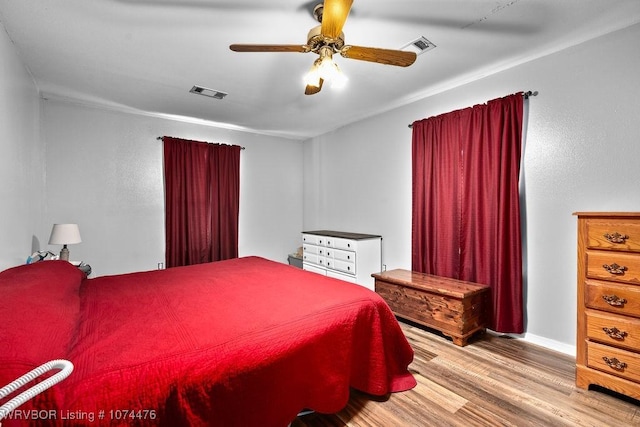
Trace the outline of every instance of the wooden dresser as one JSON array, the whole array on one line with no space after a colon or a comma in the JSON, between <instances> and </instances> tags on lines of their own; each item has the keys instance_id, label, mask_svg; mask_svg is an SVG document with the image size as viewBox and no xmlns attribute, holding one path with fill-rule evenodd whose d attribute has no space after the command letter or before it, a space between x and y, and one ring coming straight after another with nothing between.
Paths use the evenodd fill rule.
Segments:
<instances>
[{"instance_id":1,"label":"wooden dresser","mask_svg":"<svg viewBox=\"0 0 640 427\"><path fill-rule=\"evenodd\" d=\"M405 270L398 269L371 275L375 278L375 290L387 303L395 315L439 331L451 338L456 345L462 346L466 345L468 339L477 332L485 330L488 320L489 286L443 277Z\"/></svg>"},{"instance_id":2,"label":"wooden dresser","mask_svg":"<svg viewBox=\"0 0 640 427\"><path fill-rule=\"evenodd\" d=\"M592 383L640 400L640 213L605 213L579 212L575 214L578 218L578 287L576 362L576 386L587 389Z\"/></svg>"}]
</instances>

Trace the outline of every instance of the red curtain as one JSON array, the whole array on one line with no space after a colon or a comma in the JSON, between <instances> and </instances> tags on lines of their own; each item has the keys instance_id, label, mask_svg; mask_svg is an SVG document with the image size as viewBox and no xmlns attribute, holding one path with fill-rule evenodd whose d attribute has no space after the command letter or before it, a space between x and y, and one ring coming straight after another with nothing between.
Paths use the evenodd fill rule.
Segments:
<instances>
[{"instance_id":1,"label":"red curtain","mask_svg":"<svg viewBox=\"0 0 640 427\"><path fill-rule=\"evenodd\" d=\"M169 137L164 137L165 210L166 266L171 267L190 265L238 257L239 180L240 158L241 147L232 145L212 144Z\"/></svg>"},{"instance_id":2,"label":"red curtain","mask_svg":"<svg viewBox=\"0 0 640 427\"><path fill-rule=\"evenodd\" d=\"M429 118L413 123L412 152L413 186L412 240L412 270L490 285L493 299L490 329L507 333L522 333L524 329L522 278L522 252L518 182L520 167L523 113L523 95L518 93L480 105Z\"/></svg>"}]
</instances>

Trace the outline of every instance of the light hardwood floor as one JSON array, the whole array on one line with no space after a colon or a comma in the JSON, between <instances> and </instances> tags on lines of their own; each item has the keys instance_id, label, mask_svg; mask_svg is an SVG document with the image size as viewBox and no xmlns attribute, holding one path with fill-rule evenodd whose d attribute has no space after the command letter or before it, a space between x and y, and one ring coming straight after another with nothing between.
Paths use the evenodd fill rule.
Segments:
<instances>
[{"instance_id":1,"label":"light hardwood floor","mask_svg":"<svg viewBox=\"0 0 640 427\"><path fill-rule=\"evenodd\" d=\"M353 391L347 407L337 414L325 415L316 413L299 417L292 423L291 427L337 426L369 427L414 426L599 426L640 426L640 402L602 389L581 390L575 387L574 358L519 340L487 334L480 336L465 347L459 347L436 333L400 323L415 352L414 362L409 366L419 384L410 391L392 394L384 398L377 398Z\"/></svg>"}]
</instances>

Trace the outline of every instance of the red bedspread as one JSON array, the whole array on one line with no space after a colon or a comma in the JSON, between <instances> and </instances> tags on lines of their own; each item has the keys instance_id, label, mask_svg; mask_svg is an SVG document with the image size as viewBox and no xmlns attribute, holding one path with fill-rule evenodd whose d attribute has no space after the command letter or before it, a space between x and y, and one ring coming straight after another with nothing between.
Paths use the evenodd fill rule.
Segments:
<instances>
[{"instance_id":1,"label":"red bedspread","mask_svg":"<svg viewBox=\"0 0 640 427\"><path fill-rule=\"evenodd\" d=\"M60 413L69 412L63 424L75 424L72 418L93 417L95 421L79 420L78 424L167 425L286 426L303 407L330 414L342 409L347 402L350 386L376 396L411 388L417 383L407 368L413 357L413 352L389 308L379 296L363 287L328 278L256 257L250 257L207 264L85 280L80 289L80 312L78 326L67 358L75 364L75 370L68 379L56 386L63 397Z\"/></svg>"}]
</instances>

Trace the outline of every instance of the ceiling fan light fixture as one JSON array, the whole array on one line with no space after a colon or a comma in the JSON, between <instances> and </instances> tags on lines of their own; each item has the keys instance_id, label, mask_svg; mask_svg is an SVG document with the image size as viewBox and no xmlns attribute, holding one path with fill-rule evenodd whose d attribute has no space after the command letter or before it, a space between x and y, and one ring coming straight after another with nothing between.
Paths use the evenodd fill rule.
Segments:
<instances>
[{"instance_id":1,"label":"ceiling fan light fixture","mask_svg":"<svg viewBox=\"0 0 640 427\"><path fill-rule=\"evenodd\" d=\"M326 81L330 81L336 72L336 66L332 59L331 55L327 55L322 57L320 63L318 67L318 71L321 78L325 79Z\"/></svg>"},{"instance_id":2,"label":"ceiling fan light fixture","mask_svg":"<svg viewBox=\"0 0 640 427\"><path fill-rule=\"evenodd\" d=\"M320 84L321 77L319 68L320 58L314 62L314 63L309 71L304 75L304 81L305 85L314 87L319 88Z\"/></svg>"},{"instance_id":3,"label":"ceiling fan light fixture","mask_svg":"<svg viewBox=\"0 0 640 427\"><path fill-rule=\"evenodd\" d=\"M348 79L345 74L341 71L337 64L334 63L334 70L333 74L331 78L331 87L333 88L340 89L346 86Z\"/></svg>"},{"instance_id":4,"label":"ceiling fan light fixture","mask_svg":"<svg viewBox=\"0 0 640 427\"><path fill-rule=\"evenodd\" d=\"M305 84L312 87L319 88L321 84L321 81L330 82L333 89L334 88L341 88L345 86L347 79L338 66L332 59L332 52L330 48L321 48L320 52L320 56L314 63L309 71L304 77Z\"/></svg>"}]
</instances>

